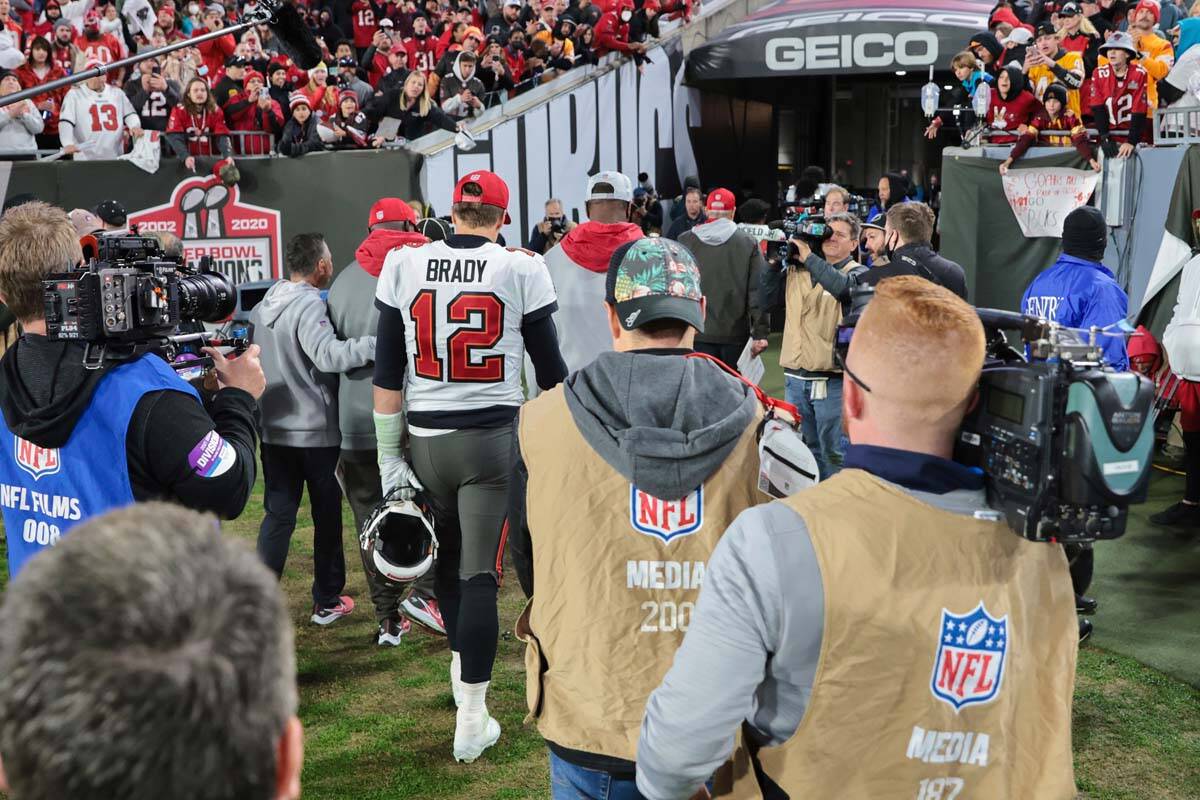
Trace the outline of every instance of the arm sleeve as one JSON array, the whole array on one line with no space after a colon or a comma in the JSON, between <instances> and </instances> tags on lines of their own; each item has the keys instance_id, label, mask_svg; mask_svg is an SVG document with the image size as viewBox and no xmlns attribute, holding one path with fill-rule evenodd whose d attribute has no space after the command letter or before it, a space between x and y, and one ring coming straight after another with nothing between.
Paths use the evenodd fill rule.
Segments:
<instances>
[{"instance_id":1,"label":"arm sleeve","mask_svg":"<svg viewBox=\"0 0 1200 800\"><path fill-rule=\"evenodd\" d=\"M1026 133L1020 136L1009 154L1009 158L1014 162L1021 158L1029 148L1035 142L1038 135L1038 129L1035 127L1039 120L1035 120L1029 127Z\"/></svg>"},{"instance_id":2,"label":"arm sleeve","mask_svg":"<svg viewBox=\"0 0 1200 800\"><path fill-rule=\"evenodd\" d=\"M1087 328L1093 325L1103 328L1107 328L1109 333L1121 333L1114 324L1127 318L1128 310L1128 301L1123 291L1112 284L1106 291L1099 293L1089 302L1079 327ZM1125 337L1117 335L1105 337L1103 347L1105 358L1113 368L1122 371L1128 369L1128 358Z\"/></svg>"},{"instance_id":3,"label":"arm sleeve","mask_svg":"<svg viewBox=\"0 0 1200 800\"><path fill-rule=\"evenodd\" d=\"M751 253L747 278L748 282L746 288L751 334L753 339L765 339L770 334L770 315L768 309L761 302L761 297L758 288L761 286L766 269L766 262L758 243L754 242Z\"/></svg>"},{"instance_id":4,"label":"arm sleeve","mask_svg":"<svg viewBox=\"0 0 1200 800\"><path fill-rule=\"evenodd\" d=\"M560 384L567 374L567 368L561 355L552 313L554 307L553 303L544 315L523 324L521 329L526 351L534 365L538 386L545 392Z\"/></svg>"},{"instance_id":5,"label":"arm sleeve","mask_svg":"<svg viewBox=\"0 0 1200 800\"><path fill-rule=\"evenodd\" d=\"M345 340L339 339L327 315L324 303L315 297L309 301L301 312L297 330L299 343L304 352L318 369L326 373L339 374L370 363L375 358L376 338L371 336Z\"/></svg>"},{"instance_id":6,"label":"arm sleeve","mask_svg":"<svg viewBox=\"0 0 1200 800\"><path fill-rule=\"evenodd\" d=\"M428 118L435 127L448 131L457 132L457 122L442 111L442 110L435 105L430 108Z\"/></svg>"},{"instance_id":7,"label":"arm sleeve","mask_svg":"<svg viewBox=\"0 0 1200 800\"><path fill-rule=\"evenodd\" d=\"M239 389L225 388L214 394L208 411L190 395L171 390L149 393L141 399L131 420L126 439L131 477L138 500L168 498L192 509L211 512L225 519L233 519L240 515L252 491L256 476L256 428L257 404L249 394Z\"/></svg>"},{"instance_id":8,"label":"arm sleeve","mask_svg":"<svg viewBox=\"0 0 1200 800\"><path fill-rule=\"evenodd\" d=\"M821 286L838 300L848 299L851 290L856 281L850 276L842 272L826 262L814 253L811 253L805 262L804 267L809 271L813 284Z\"/></svg>"},{"instance_id":9,"label":"arm sleeve","mask_svg":"<svg viewBox=\"0 0 1200 800\"><path fill-rule=\"evenodd\" d=\"M1147 113L1135 113L1131 115L1129 141L1135 143L1142 142L1144 128L1147 121Z\"/></svg>"},{"instance_id":10,"label":"arm sleeve","mask_svg":"<svg viewBox=\"0 0 1200 800\"><path fill-rule=\"evenodd\" d=\"M20 119L25 128L30 134L35 135L42 132L45 124L40 114L34 109L23 114Z\"/></svg>"},{"instance_id":11,"label":"arm sleeve","mask_svg":"<svg viewBox=\"0 0 1200 800\"><path fill-rule=\"evenodd\" d=\"M121 107L120 112L123 120L127 128L141 128L141 120L137 111L133 106L128 97L124 92L120 92L118 101Z\"/></svg>"},{"instance_id":12,"label":"arm sleeve","mask_svg":"<svg viewBox=\"0 0 1200 800\"><path fill-rule=\"evenodd\" d=\"M188 150L186 138L184 134L180 133L167 133L164 138L171 149L179 159L186 159L190 154Z\"/></svg>"},{"instance_id":13,"label":"arm sleeve","mask_svg":"<svg viewBox=\"0 0 1200 800\"><path fill-rule=\"evenodd\" d=\"M1077 71L1069 70L1056 63L1050 67L1051 72L1063 83L1068 87L1072 89L1078 89L1082 86L1083 78Z\"/></svg>"},{"instance_id":14,"label":"arm sleeve","mask_svg":"<svg viewBox=\"0 0 1200 800\"><path fill-rule=\"evenodd\" d=\"M1102 102L1093 105L1091 108L1093 120L1099 136L1103 137L1108 135L1110 128L1110 123L1108 110L1106 105Z\"/></svg>"},{"instance_id":15,"label":"arm sleeve","mask_svg":"<svg viewBox=\"0 0 1200 800\"><path fill-rule=\"evenodd\" d=\"M510 551L521 588L528 599L533 596L534 586L532 546L531 536L527 526L527 518L526 514L528 471L521 454L518 435L520 420L519 416L513 420L509 473L507 521Z\"/></svg>"},{"instance_id":16,"label":"arm sleeve","mask_svg":"<svg viewBox=\"0 0 1200 800\"><path fill-rule=\"evenodd\" d=\"M75 128L75 116L77 112L75 97L76 93L68 92L64 98L60 115L59 139L63 148L76 143Z\"/></svg>"},{"instance_id":17,"label":"arm sleeve","mask_svg":"<svg viewBox=\"0 0 1200 800\"><path fill-rule=\"evenodd\" d=\"M404 389L405 377L407 369L407 355L403 312L377 299L375 304L380 313L376 336L376 356L373 381L374 385L387 390L400 391Z\"/></svg>"},{"instance_id":18,"label":"arm sleeve","mask_svg":"<svg viewBox=\"0 0 1200 800\"><path fill-rule=\"evenodd\" d=\"M736 729L752 714L754 694L764 679L768 660L778 648L779 615L783 601L770 543L761 541L759 517L753 509L742 513L721 538L710 559L691 625L669 671L647 702L637 749L637 786L648 800L690 797L732 752Z\"/></svg>"}]
</instances>

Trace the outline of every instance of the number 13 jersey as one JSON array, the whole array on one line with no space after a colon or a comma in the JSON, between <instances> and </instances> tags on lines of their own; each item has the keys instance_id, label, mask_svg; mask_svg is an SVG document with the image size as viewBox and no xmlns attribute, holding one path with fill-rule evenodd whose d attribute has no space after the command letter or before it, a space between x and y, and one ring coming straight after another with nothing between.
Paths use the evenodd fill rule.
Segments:
<instances>
[{"instance_id":1,"label":"number 13 jersey","mask_svg":"<svg viewBox=\"0 0 1200 800\"><path fill-rule=\"evenodd\" d=\"M461 421L464 412L488 412L507 405L514 412L524 399L521 377L525 349L521 326L549 316L557 307L555 291L542 256L489 242L476 247L453 247L442 241L393 249L386 257L376 290L377 302L402 312L407 360L404 391L410 424L431 427L458 427L462 424L440 425L434 421L441 415Z\"/></svg>"}]
</instances>

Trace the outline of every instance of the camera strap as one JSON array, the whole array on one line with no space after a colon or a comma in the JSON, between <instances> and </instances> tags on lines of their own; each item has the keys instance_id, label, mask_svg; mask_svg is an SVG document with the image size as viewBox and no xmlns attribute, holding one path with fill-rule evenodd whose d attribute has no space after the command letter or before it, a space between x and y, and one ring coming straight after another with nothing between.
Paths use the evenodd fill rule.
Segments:
<instances>
[{"instance_id":1,"label":"camera strap","mask_svg":"<svg viewBox=\"0 0 1200 800\"><path fill-rule=\"evenodd\" d=\"M778 417L779 411L791 418L791 420L783 420L789 425L796 427L800 426L801 415L797 407L785 401L770 396L758 386L748 380L737 371L719 359L706 353L692 352L685 357L689 358L704 359L716 365L724 371L737 379L751 389L765 410L767 419Z\"/></svg>"}]
</instances>

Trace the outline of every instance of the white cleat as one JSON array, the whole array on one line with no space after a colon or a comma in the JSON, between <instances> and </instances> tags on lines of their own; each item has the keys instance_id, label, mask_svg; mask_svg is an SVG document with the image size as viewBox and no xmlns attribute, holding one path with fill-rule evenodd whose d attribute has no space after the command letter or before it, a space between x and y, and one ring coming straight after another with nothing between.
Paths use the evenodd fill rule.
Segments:
<instances>
[{"instance_id":1,"label":"white cleat","mask_svg":"<svg viewBox=\"0 0 1200 800\"><path fill-rule=\"evenodd\" d=\"M472 763L488 748L497 742L501 734L501 728L498 722L485 711L482 716L468 720L461 709L458 713L453 748L453 754L456 761L466 763Z\"/></svg>"},{"instance_id":2,"label":"white cleat","mask_svg":"<svg viewBox=\"0 0 1200 800\"><path fill-rule=\"evenodd\" d=\"M452 675L451 682L452 694L456 708L461 708L464 703L464 699L461 681L455 680Z\"/></svg>"}]
</instances>

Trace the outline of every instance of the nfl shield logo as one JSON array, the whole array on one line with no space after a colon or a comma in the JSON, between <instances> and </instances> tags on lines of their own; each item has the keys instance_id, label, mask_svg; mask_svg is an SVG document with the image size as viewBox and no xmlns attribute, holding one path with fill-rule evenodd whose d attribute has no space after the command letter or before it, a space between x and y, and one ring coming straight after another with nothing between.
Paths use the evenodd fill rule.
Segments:
<instances>
[{"instance_id":1,"label":"nfl shield logo","mask_svg":"<svg viewBox=\"0 0 1200 800\"><path fill-rule=\"evenodd\" d=\"M27 441L18 437L14 437L15 458L18 466L36 480L43 476L59 472L60 467L59 448L44 448Z\"/></svg>"},{"instance_id":2,"label":"nfl shield logo","mask_svg":"<svg viewBox=\"0 0 1200 800\"><path fill-rule=\"evenodd\" d=\"M630 497L630 521L633 528L644 534L657 537L664 542L693 533L703 525L703 486L698 488L682 499L671 501L664 501L650 495L631 484Z\"/></svg>"},{"instance_id":3,"label":"nfl shield logo","mask_svg":"<svg viewBox=\"0 0 1200 800\"><path fill-rule=\"evenodd\" d=\"M1008 617L997 618L990 615L981 601L975 609L965 614L955 614L944 608L942 612L939 633L939 645L931 679L931 689L934 696L952 706L956 712L966 705L993 701L1001 687L1009 638Z\"/></svg>"}]
</instances>

